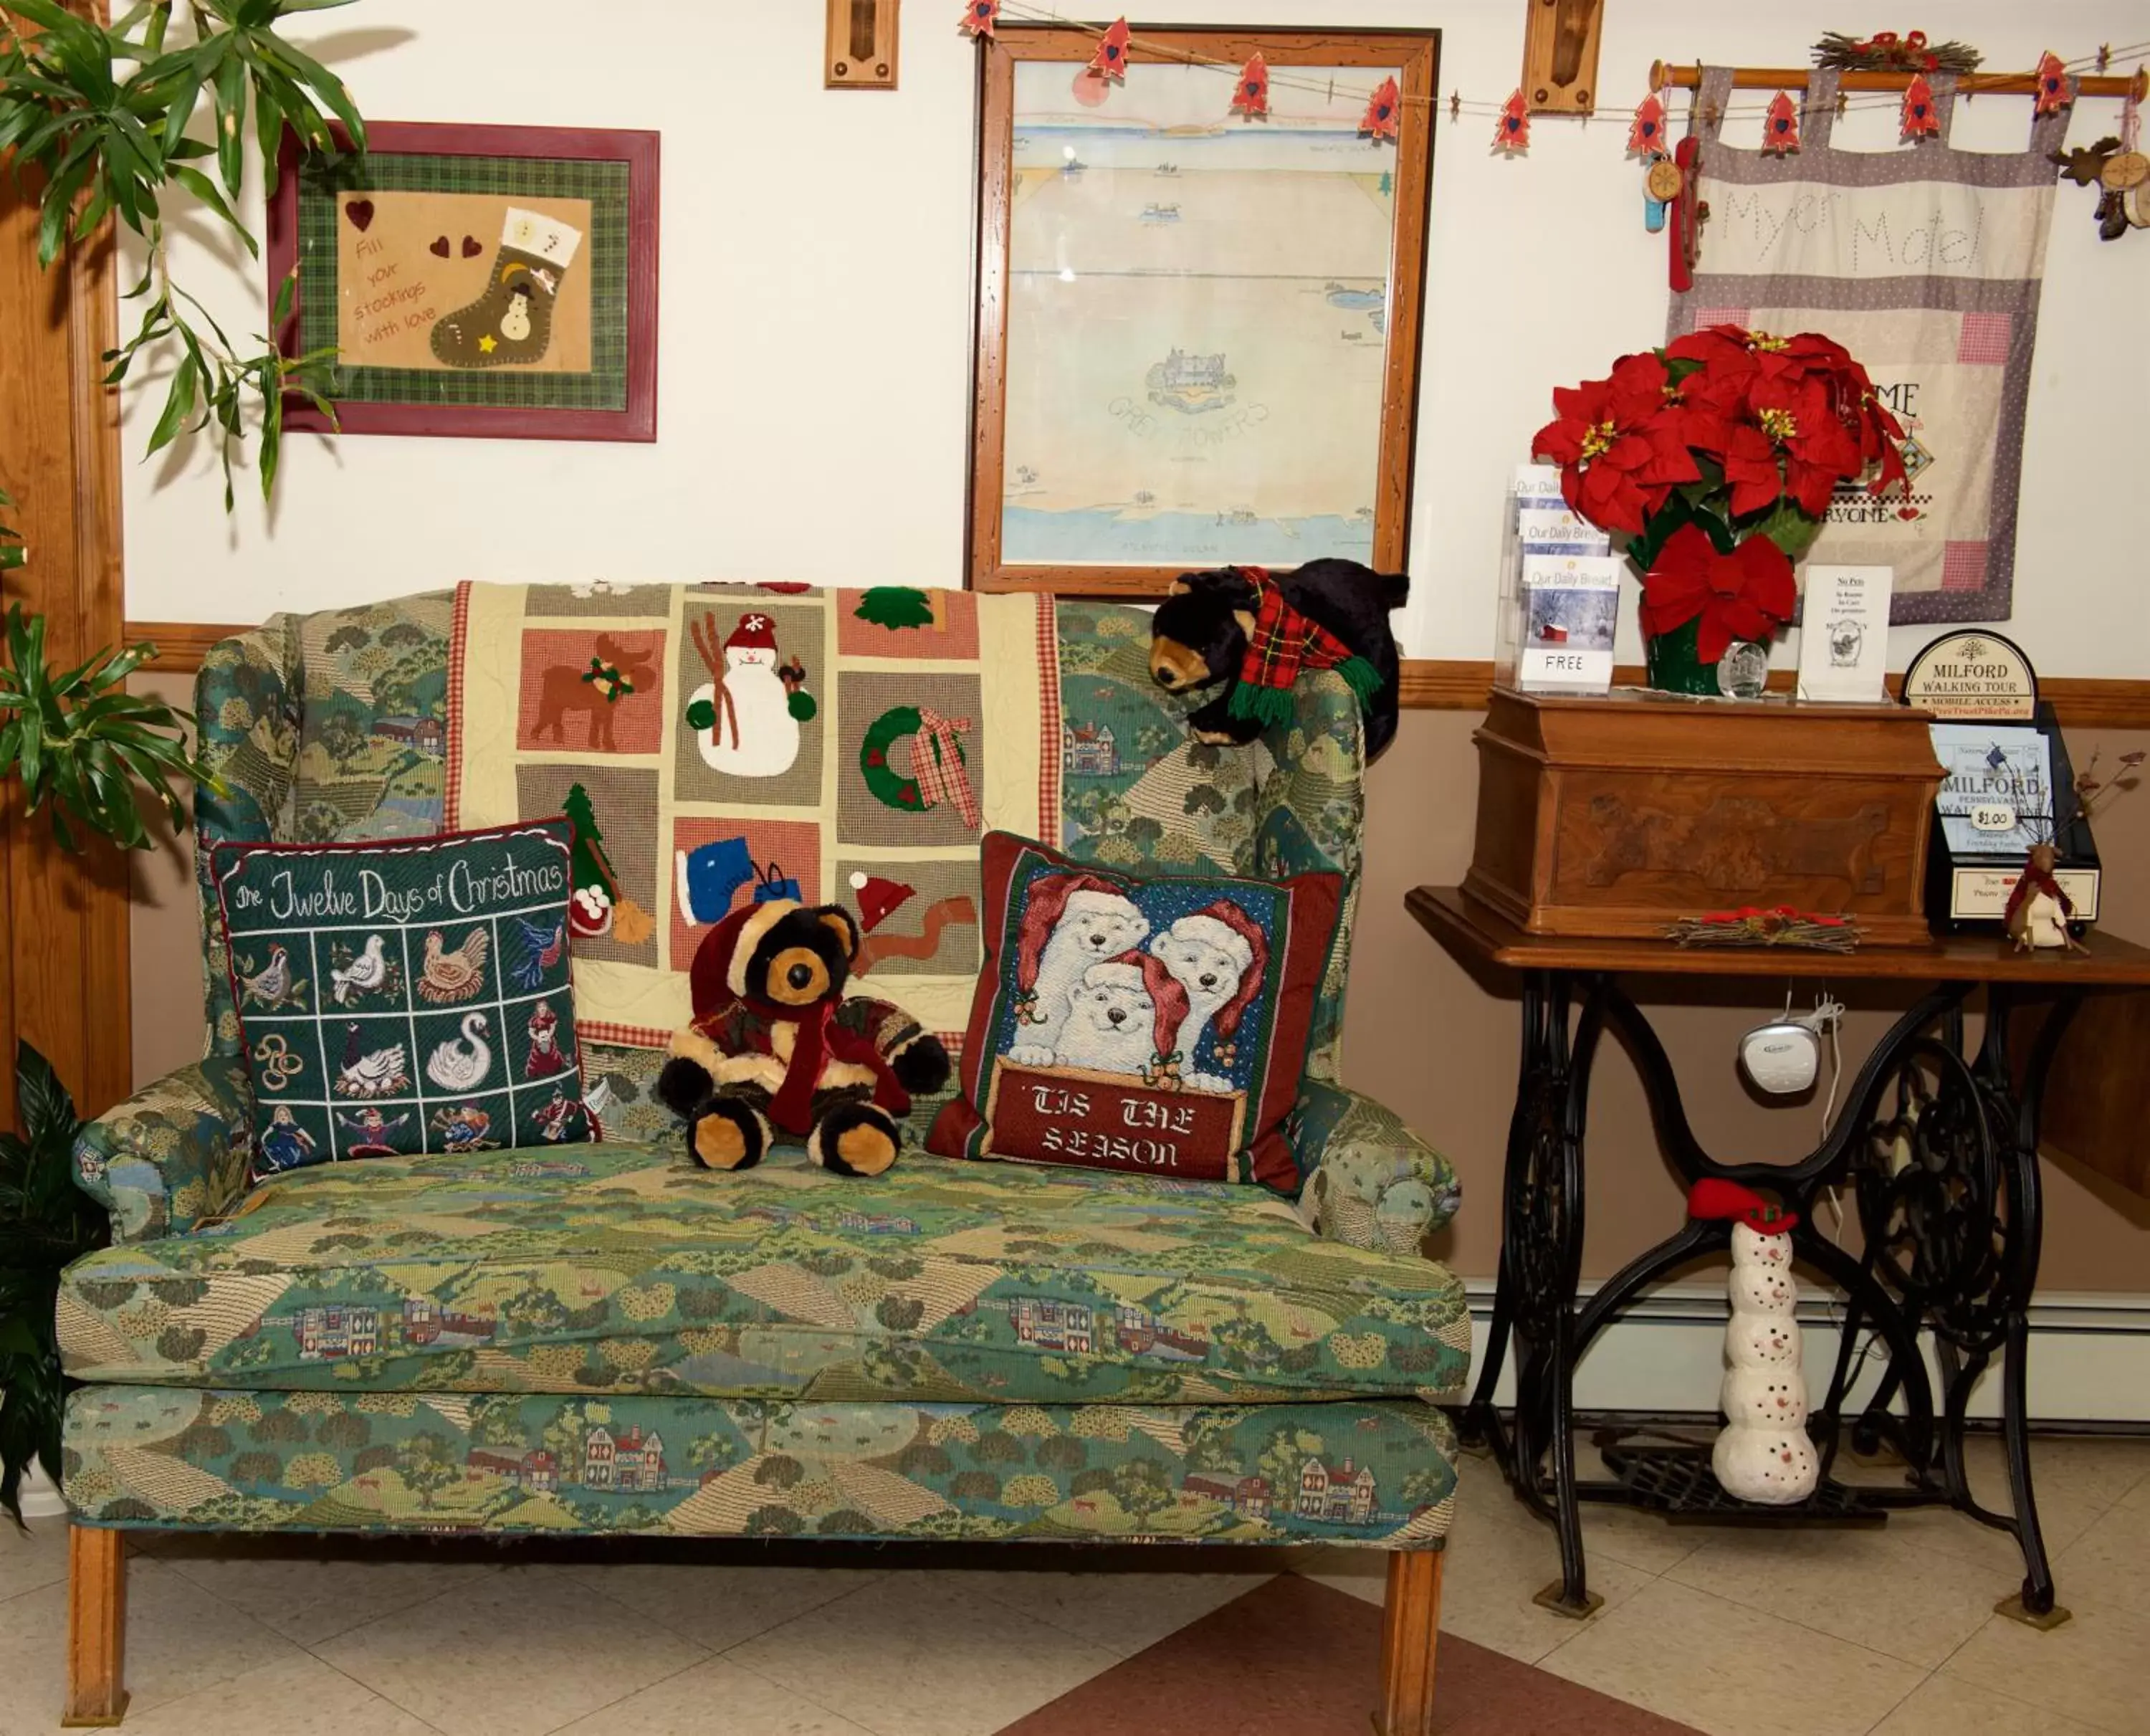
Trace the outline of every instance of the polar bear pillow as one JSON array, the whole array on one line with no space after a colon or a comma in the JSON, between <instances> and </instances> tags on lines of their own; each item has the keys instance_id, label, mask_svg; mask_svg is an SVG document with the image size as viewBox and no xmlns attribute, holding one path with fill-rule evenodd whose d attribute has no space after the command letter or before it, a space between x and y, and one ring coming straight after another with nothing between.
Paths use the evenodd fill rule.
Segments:
<instances>
[{"instance_id":1,"label":"polar bear pillow","mask_svg":"<svg viewBox=\"0 0 2150 1736\"><path fill-rule=\"evenodd\" d=\"M1322 972L1340 914L1342 877L1319 872L1276 883L1218 876L1129 875L1072 860L1038 843L996 831L982 840L985 958L957 1073L961 1093L936 1118L926 1143L934 1153L1133 1171L1181 1179L1255 1181L1290 1194L1300 1180L1282 1128L1296 1099Z\"/></svg>"}]
</instances>

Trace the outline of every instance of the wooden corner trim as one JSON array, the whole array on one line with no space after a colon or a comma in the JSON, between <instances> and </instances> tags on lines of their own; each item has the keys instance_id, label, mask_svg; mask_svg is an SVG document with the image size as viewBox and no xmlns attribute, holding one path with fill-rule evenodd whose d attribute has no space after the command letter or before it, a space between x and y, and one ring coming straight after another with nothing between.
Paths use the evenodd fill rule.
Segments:
<instances>
[{"instance_id":1,"label":"wooden corner trim","mask_svg":"<svg viewBox=\"0 0 2150 1736\"><path fill-rule=\"evenodd\" d=\"M149 622L129 620L124 625L124 641L130 645L149 640L156 646L157 655L144 666L159 674L191 674L198 671L208 650L219 642L253 630L247 626L227 623Z\"/></svg>"},{"instance_id":2,"label":"wooden corner trim","mask_svg":"<svg viewBox=\"0 0 2150 1736\"><path fill-rule=\"evenodd\" d=\"M2063 724L2076 728L2150 729L2150 681L2123 679L2054 677L2040 680L2041 695L2052 700ZM1410 659L1401 664L1400 703L1404 709L1483 710L1488 704L1492 679L1491 664L1487 661ZM1616 685L1642 684L1646 676L1642 666L1619 666L1613 674ZM1774 671L1769 684L1773 691L1790 692L1795 683L1794 671ZM1899 689L1900 678L1892 674L1888 680L1892 698Z\"/></svg>"},{"instance_id":3,"label":"wooden corner trim","mask_svg":"<svg viewBox=\"0 0 2150 1736\"><path fill-rule=\"evenodd\" d=\"M2063 723L2071 727L2150 730L2150 680L2056 677L2041 681L2041 693L2052 700ZM1401 664L1400 703L1404 709L1478 711L1486 708L1493 679L1491 661L1461 659L1409 659ZM149 639L158 646L158 655L148 666L159 673L189 674L197 671L208 648L221 640L252 630L245 625L129 621L124 630L129 643ZM1645 677L1640 666L1622 666L1615 671L1616 684L1640 684ZM1777 671L1771 679L1772 689L1789 692L1794 679L1791 671ZM1890 689L1895 692L1898 678L1890 677Z\"/></svg>"}]
</instances>

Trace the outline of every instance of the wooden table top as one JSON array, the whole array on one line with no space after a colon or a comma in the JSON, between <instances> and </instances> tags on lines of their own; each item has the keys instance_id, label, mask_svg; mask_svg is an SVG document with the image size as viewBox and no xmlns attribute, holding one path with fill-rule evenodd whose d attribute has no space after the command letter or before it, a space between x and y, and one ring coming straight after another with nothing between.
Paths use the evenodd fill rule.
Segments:
<instances>
[{"instance_id":1,"label":"wooden table top","mask_svg":"<svg viewBox=\"0 0 2150 1736\"><path fill-rule=\"evenodd\" d=\"M1665 976L1743 976L1995 982L2054 987L2150 987L2150 950L2093 927L2084 938L2088 954L2015 951L1998 935L1937 936L1929 946L1865 946L1847 954L1791 947L1678 946L1668 940L1532 936L1455 887L1426 886L1406 894L1406 906L1420 924L1459 959L1489 961L1517 969L1616 972Z\"/></svg>"}]
</instances>

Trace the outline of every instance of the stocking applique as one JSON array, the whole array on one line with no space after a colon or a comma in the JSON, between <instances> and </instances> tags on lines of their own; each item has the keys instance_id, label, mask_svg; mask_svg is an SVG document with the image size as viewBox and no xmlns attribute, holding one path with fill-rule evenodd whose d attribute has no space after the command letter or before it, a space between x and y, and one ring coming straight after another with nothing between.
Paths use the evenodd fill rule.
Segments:
<instances>
[{"instance_id":1,"label":"stocking applique","mask_svg":"<svg viewBox=\"0 0 2150 1736\"><path fill-rule=\"evenodd\" d=\"M505 214L501 245L486 288L477 300L440 318L431 330L431 345L436 357L450 366L472 369L535 362L542 359L549 347L553 309L561 283L580 245L582 232L564 223L528 210L509 206Z\"/></svg>"}]
</instances>

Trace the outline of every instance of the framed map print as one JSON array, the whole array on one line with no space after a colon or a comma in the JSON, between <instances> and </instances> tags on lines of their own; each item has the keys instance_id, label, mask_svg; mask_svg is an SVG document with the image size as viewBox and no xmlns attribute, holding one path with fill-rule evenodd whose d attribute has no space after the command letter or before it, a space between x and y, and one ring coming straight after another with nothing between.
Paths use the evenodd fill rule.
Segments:
<instances>
[{"instance_id":1,"label":"framed map print","mask_svg":"<svg viewBox=\"0 0 2150 1736\"><path fill-rule=\"evenodd\" d=\"M287 356L333 350L336 424L304 398L285 397L285 428L356 432L649 441L655 438L659 134L645 132L376 123L364 156L302 156L287 133L267 229L270 304L295 270L295 292L277 339Z\"/></svg>"},{"instance_id":2,"label":"framed map print","mask_svg":"<svg viewBox=\"0 0 2150 1736\"><path fill-rule=\"evenodd\" d=\"M1093 69L1100 40L1082 29L1005 24L981 44L983 88L969 573L976 588L1155 594L1180 572L1235 563L1289 568L1331 555L1397 572L1405 560L1421 318L1439 33L1407 31L1141 30L1118 77Z\"/></svg>"}]
</instances>

